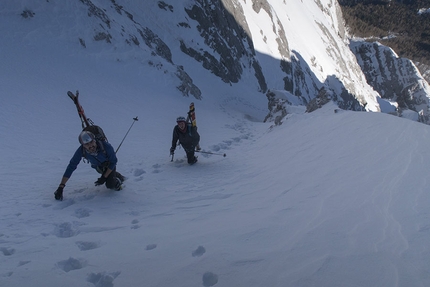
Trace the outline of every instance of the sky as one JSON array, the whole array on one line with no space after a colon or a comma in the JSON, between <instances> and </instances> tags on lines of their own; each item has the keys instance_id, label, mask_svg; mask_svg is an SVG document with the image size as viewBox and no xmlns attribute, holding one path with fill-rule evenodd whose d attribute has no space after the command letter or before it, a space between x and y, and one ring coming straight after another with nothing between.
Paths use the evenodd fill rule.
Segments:
<instances>
[{"instance_id":1,"label":"sky","mask_svg":"<svg viewBox=\"0 0 430 287\"><path fill-rule=\"evenodd\" d=\"M268 112L266 97L253 91L254 84L247 81L231 86L213 80L205 85L209 76L201 70L192 76L202 87L202 100L184 97L176 90L173 80L138 60L134 61L135 51L121 50L122 61L116 61L112 49L101 46L82 51L68 39L70 30L60 28L64 25L68 27L67 14L47 19L35 17L33 26L15 14L19 7L2 3L0 7L0 26L4 32L0 38L0 94L2 105L0 116L0 175L2 179L0 209L0 287L55 286L117 287L122 286L274 286L331 286L429 286L430 193L429 166L430 127L423 124L382 113L342 111L331 103L312 113L305 113L305 107L292 107L282 125L276 127L262 121ZM118 171L127 177L123 190L116 192L94 184L99 175L82 161L64 188L64 201L54 201L54 193L69 161L79 144L80 121L74 105L66 94L80 90L80 100L87 116L104 129L110 143L117 148L133 123L132 128L118 151ZM172 162L169 152L176 116L186 116L190 102L194 102L203 151L217 154L198 154L198 164L187 165L184 150L178 147Z\"/></svg>"}]
</instances>

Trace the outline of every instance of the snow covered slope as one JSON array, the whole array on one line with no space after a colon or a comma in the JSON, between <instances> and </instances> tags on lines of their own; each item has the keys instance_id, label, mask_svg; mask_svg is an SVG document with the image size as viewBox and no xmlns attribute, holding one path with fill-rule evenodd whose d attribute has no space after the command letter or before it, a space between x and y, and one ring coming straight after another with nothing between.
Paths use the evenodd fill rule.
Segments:
<instances>
[{"instance_id":1,"label":"snow covered slope","mask_svg":"<svg viewBox=\"0 0 430 287\"><path fill-rule=\"evenodd\" d=\"M0 209L0 286L74 286L252 286L428 286L428 243L430 238L428 216L430 183L427 179L430 154L427 147L430 137L429 126L381 113L342 111L332 102L311 113L304 113L304 106L292 106L283 125L273 128L263 121L267 113L267 99L258 89L258 82L252 72L244 73L238 83L225 83L196 61L171 47L171 64L161 44L170 42L178 27L172 27L171 37L152 37L149 46L110 40L93 41L93 36L105 30L100 24L103 13L88 17L89 1L0 1L0 8L0 92L2 110L0 114L0 175L2 179ZM135 116L139 117L118 153L118 170L128 177L123 191L113 192L93 185L99 175L82 162L66 185L63 202L55 201L53 194L73 153L78 146L80 123L76 110L66 91L80 89L81 102L88 116L103 128L114 148L119 145ZM173 163L168 155L176 117L185 114L191 101L195 102L202 149L227 156L200 154L198 163L192 166L186 165L183 149L177 149ZM164 10L174 22L170 8L157 2L110 1L111 8L101 11L123 15L115 10L116 4L133 13L133 17L109 18L110 33L132 39L121 27L121 21L147 18L152 27L171 27L164 21L155 22ZM177 75L182 68L194 81L181 80ZM310 7L308 1L294 1L294 7ZM189 88L188 97L176 88L182 84ZM194 95L200 89L201 101ZM187 12L173 8L182 16ZM308 52L296 50L305 56Z\"/></svg>"}]
</instances>

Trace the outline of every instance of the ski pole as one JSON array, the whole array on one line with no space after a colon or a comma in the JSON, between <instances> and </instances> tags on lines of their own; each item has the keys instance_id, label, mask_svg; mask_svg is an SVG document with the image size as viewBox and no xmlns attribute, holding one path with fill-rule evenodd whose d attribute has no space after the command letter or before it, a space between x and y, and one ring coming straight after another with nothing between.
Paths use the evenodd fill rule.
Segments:
<instances>
[{"instance_id":1,"label":"ski pole","mask_svg":"<svg viewBox=\"0 0 430 287\"><path fill-rule=\"evenodd\" d=\"M226 156L225 152L224 154L219 153L215 153L202 151L198 151L196 150L195 152L203 153L207 154L218 155L223 155L221 156L226 157Z\"/></svg>"},{"instance_id":2,"label":"ski pole","mask_svg":"<svg viewBox=\"0 0 430 287\"><path fill-rule=\"evenodd\" d=\"M125 135L118 147L116 151L115 152L116 154L124 141L129 132L136 121L138 121L138 117L136 116L137 117L133 118L133 122Z\"/></svg>"}]
</instances>

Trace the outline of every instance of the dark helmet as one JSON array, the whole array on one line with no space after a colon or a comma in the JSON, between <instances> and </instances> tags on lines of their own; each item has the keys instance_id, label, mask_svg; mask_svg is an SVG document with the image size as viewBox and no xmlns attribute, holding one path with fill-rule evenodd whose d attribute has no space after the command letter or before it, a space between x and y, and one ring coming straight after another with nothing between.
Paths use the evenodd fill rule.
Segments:
<instances>
[{"instance_id":1,"label":"dark helmet","mask_svg":"<svg viewBox=\"0 0 430 287\"><path fill-rule=\"evenodd\" d=\"M186 122L186 121L185 117L181 116L180 116L178 117L177 117L176 121L177 123L182 122Z\"/></svg>"},{"instance_id":2,"label":"dark helmet","mask_svg":"<svg viewBox=\"0 0 430 287\"><path fill-rule=\"evenodd\" d=\"M88 131L82 131L79 136L78 139L81 145L83 145L91 142L96 139L95 138L94 134Z\"/></svg>"}]
</instances>

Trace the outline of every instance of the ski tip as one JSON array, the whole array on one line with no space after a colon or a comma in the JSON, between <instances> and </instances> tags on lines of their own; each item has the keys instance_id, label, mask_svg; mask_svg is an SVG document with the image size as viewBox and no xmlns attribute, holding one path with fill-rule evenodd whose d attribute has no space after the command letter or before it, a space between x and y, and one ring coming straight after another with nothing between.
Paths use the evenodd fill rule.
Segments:
<instances>
[{"instance_id":1,"label":"ski tip","mask_svg":"<svg viewBox=\"0 0 430 287\"><path fill-rule=\"evenodd\" d=\"M73 100L74 100L78 98L78 94L75 95L73 92L69 91L68 90L67 95Z\"/></svg>"}]
</instances>

